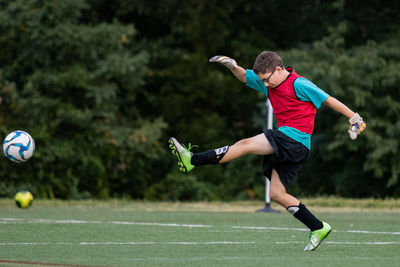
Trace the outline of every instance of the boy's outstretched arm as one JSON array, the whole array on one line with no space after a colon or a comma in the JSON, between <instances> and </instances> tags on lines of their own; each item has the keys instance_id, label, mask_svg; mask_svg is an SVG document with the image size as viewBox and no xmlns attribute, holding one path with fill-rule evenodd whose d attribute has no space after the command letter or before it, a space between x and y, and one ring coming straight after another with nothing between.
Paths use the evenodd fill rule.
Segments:
<instances>
[{"instance_id":1,"label":"boy's outstretched arm","mask_svg":"<svg viewBox=\"0 0 400 267\"><path fill-rule=\"evenodd\" d=\"M329 96L323 103L323 104L340 113L350 119L351 118L356 114L351 110L348 107L338 100L336 98Z\"/></svg>"},{"instance_id":2,"label":"boy's outstretched arm","mask_svg":"<svg viewBox=\"0 0 400 267\"><path fill-rule=\"evenodd\" d=\"M208 61L211 62L217 62L223 65L229 69L230 69L237 79L244 83L246 83L246 70L239 66L237 64L235 60L226 56L218 55L213 57Z\"/></svg>"},{"instance_id":3,"label":"boy's outstretched arm","mask_svg":"<svg viewBox=\"0 0 400 267\"><path fill-rule=\"evenodd\" d=\"M329 96L325 101L323 104L342 114L348 118L349 118L350 125L350 129L348 131L349 134L351 139L356 139L359 134L364 131L366 127L366 124L357 112L356 114L345 105L334 97Z\"/></svg>"}]
</instances>

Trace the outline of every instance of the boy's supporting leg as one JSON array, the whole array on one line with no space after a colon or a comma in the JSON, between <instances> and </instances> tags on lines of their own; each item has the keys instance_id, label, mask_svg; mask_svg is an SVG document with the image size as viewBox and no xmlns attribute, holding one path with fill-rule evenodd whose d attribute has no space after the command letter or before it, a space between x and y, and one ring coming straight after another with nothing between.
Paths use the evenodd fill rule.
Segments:
<instances>
[{"instance_id":1,"label":"boy's supporting leg","mask_svg":"<svg viewBox=\"0 0 400 267\"><path fill-rule=\"evenodd\" d=\"M297 199L291 195L287 193L286 189L280 180L278 173L273 169L271 177L271 198L287 209L291 214L309 228L311 232L309 237L309 241L307 245L304 250L309 251L315 250L320 244L328 235L331 231L330 225L317 219L307 208L304 204L303 204Z\"/></svg>"},{"instance_id":2,"label":"boy's supporting leg","mask_svg":"<svg viewBox=\"0 0 400 267\"><path fill-rule=\"evenodd\" d=\"M287 207L287 210L296 218L304 224L312 231L314 231L322 228L323 226L322 222L315 217L307 208L304 204L300 202L298 206L293 206Z\"/></svg>"},{"instance_id":3,"label":"boy's supporting leg","mask_svg":"<svg viewBox=\"0 0 400 267\"><path fill-rule=\"evenodd\" d=\"M270 197L276 202L282 206L286 208L292 206L297 206L301 203L298 199L291 195L287 193L286 189L282 183L278 174L274 168L271 175L271 180Z\"/></svg>"},{"instance_id":4,"label":"boy's supporting leg","mask_svg":"<svg viewBox=\"0 0 400 267\"><path fill-rule=\"evenodd\" d=\"M306 206L301 203L298 199L291 195L287 193L286 189L283 185L276 170L272 170L271 181L271 192L270 194L272 199L277 202L284 207L296 218L308 227L312 231L319 229L323 227L322 222L315 217L307 208Z\"/></svg>"}]
</instances>

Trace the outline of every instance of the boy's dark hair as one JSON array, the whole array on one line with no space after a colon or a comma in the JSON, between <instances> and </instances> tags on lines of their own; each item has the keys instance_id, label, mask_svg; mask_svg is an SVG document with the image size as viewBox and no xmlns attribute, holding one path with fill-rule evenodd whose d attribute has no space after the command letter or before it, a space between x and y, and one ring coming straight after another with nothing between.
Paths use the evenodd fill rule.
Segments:
<instances>
[{"instance_id":1,"label":"boy's dark hair","mask_svg":"<svg viewBox=\"0 0 400 267\"><path fill-rule=\"evenodd\" d=\"M283 62L281 58L277 53L270 51L264 51L258 55L256 59L253 67L253 71L257 74L263 74L268 72L272 72L277 66L279 66L283 67Z\"/></svg>"}]
</instances>

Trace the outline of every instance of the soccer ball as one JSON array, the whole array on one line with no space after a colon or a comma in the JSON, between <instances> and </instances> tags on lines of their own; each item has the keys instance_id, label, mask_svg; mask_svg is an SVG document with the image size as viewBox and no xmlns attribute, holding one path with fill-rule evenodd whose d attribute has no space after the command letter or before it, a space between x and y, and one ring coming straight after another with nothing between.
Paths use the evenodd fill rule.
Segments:
<instances>
[{"instance_id":1,"label":"soccer ball","mask_svg":"<svg viewBox=\"0 0 400 267\"><path fill-rule=\"evenodd\" d=\"M6 157L13 161L18 163L27 161L30 157L31 158L35 150L35 143L32 137L28 133L23 131L18 130L12 132L8 134L3 143L3 150Z\"/></svg>"},{"instance_id":2,"label":"soccer ball","mask_svg":"<svg viewBox=\"0 0 400 267\"><path fill-rule=\"evenodd\" d=\"M16 193L15 197L16 205L20 208L27 208L31 206L34 198L33 199L33 195L28 191L20 191Z\"/></svg>"}]
</instances>

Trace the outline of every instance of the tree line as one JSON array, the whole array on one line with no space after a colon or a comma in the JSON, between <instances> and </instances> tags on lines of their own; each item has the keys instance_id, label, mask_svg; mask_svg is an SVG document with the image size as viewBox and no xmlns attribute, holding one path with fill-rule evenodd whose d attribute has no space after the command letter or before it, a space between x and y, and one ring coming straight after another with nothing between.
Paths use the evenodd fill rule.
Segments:
<instances>
[{"instance_id":1,"label":"tree line","mask_svg":"<svg viewBox=\"0 0 400 267\"><path fill-rule=\"evenodd\" d=\"M256 56L263 50L278 51L285 63L360 114L367 123L367 131L355 142L347 137L348 120L325 106L318 111L309 159L291 190L298 195L338 195L348 197L400 197L399 181L400 173L399 139L400 135L400 60L399 41L400 4L396 1L314 1L298 0L289 2L266 0L262 1L196 0L132 1L78 0L62 1L18 0L12 1L0 0L0 132L3 138L10 132L17 129L28 131L36 141L36 151L32 159L22 164L15 164L4 158L0 162L0 197L10 197L19 189L29 189L38 197L71 199L112 197L157 200L209 200L262 199L264 188L260 156L247 156L223 165L198 168L189 174L180 174L168 147L167 139L173 135L183 142L198 145L197 152L233 143L237 140L257 134L266 126L265 97L239 83L229 71L207 61L212 55L222 54L235 58L239 65L251 69Z\"/></svg>"}]
</instances>

